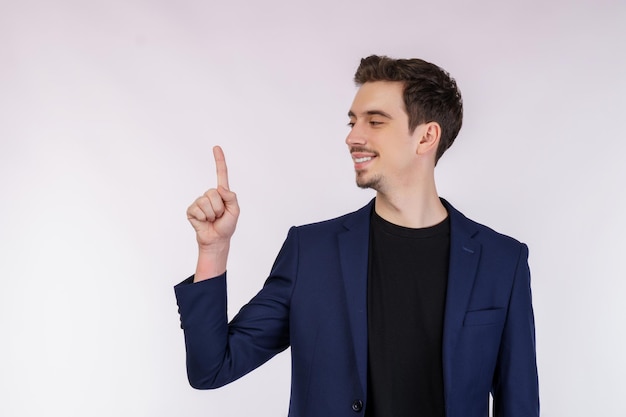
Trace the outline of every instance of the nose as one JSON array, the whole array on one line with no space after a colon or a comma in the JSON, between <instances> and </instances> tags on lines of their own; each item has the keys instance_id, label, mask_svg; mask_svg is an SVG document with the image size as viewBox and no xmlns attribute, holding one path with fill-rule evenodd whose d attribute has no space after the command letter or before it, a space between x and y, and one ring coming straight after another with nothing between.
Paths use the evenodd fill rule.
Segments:
<instances>
[{"instance_id":1,"label":"nose","mask_svg":"<svg viewBox=\"0 0 626 417\"><path fill-rule=\"evenodd\" d=\"M348 146L363 145L366 143L365 137L360 129L356 123L351 129L345 140L345 142Z\"/></svg>"}]
</instances>

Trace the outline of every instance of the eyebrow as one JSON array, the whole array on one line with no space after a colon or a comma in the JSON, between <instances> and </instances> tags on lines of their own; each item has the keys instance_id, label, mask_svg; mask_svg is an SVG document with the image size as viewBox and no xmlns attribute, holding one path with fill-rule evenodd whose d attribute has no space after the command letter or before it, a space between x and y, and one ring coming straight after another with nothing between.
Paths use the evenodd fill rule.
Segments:
<instances>
[{"instance_id":1,"label":"eyebrow","mask_svg":"<svg viewBox=\"0 0 626 417\"><path fill-rule=\"evenodd\" d=\"M373 115L377 115L390 119L392 119L391 115L381 110L370 110L363 113L365 115L369 115L369 116ZM356 116L354 112L350 110L348 113L348 117L352 118L356 117Z\"/></svg>"}]
</instances>

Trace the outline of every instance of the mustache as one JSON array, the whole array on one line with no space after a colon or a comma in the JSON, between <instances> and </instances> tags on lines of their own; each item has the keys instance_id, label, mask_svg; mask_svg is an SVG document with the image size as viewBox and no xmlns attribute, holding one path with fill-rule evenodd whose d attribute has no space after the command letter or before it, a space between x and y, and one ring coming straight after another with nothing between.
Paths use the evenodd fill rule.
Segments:
<instances>
[{"instance_id":1,"label":"mustache","mask_svg":"<svg viewBox=\"0 0 626 417\"><path fill-rule=\"evenodd\" d=\"M349 148L349 151L351 154L356 152L359 153L369 153L373 154L377 156L378 154L377 152L370 149L363 147L353 146Z\"/></svg>"}]
</instances>

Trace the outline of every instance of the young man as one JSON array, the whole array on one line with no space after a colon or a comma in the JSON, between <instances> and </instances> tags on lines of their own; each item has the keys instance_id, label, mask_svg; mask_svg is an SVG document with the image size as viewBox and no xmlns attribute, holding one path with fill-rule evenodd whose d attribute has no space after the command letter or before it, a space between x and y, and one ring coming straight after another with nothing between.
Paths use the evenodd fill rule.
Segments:
<instances>
[{"instance_id":1,"label":"young man","mask_svg":"<svg viewBox=\"0 0 626 417\"><path fill-rule=\"evenodd\" d=\"M228 324L226 312L226 261L239 210L235 194L229 190L226 164L220 147L214 148L218 185L193 202L186 213L197 234L199 256L195 275L175 287L186 341L188 377L192 386L203 389L219 387L241 377L291 345L292 363L292 386L289 416L344 416L393 417L412 416L487 417L489 393L493 395L495 417L539 416L539 407L533 318L527 246L466 218L437 194L434 178L435 164L457 135L462 123L462 100L454 80L439 67L418 59L400 60L374 56L363 59L354 77L359 89L349 112L351 130L346 140L354 164L357 186L376 189L376 199L356 212L324 222L292 228L261 291Z\"/></svg>"}]
</instances>

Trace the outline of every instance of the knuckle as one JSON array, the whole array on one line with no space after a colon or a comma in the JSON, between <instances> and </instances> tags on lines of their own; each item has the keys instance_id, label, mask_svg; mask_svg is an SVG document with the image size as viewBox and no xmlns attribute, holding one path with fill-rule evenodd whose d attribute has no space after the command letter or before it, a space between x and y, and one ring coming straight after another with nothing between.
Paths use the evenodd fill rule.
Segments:
<instances>
[{"instance_id":1,"label":"knuckle","mask_svg":"<svg viewBox=\"0 0 626 417\"><path fill-rule=\"evenodd\" d=\"M211 202L214 202L218 200L221 200L221 198L217 190L215 189L211 189L213 190L210 190L208 195L207 196Z\"/></svg>"}]
</instances>

